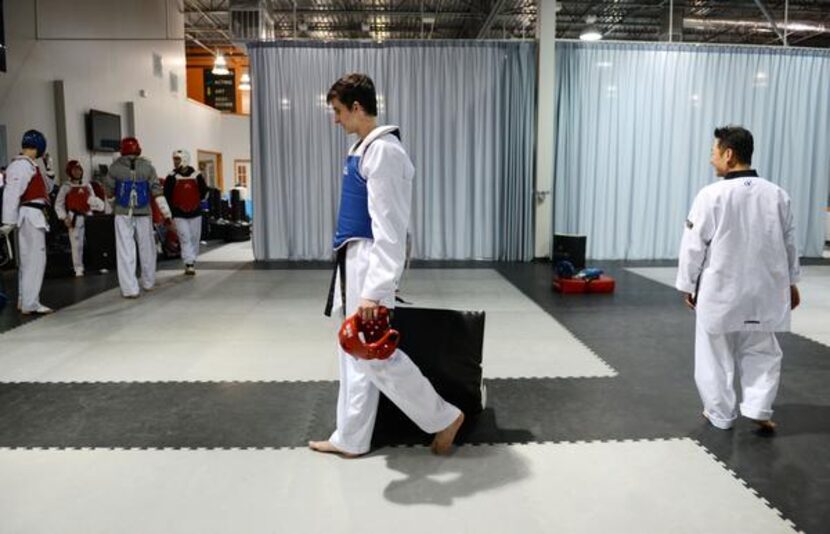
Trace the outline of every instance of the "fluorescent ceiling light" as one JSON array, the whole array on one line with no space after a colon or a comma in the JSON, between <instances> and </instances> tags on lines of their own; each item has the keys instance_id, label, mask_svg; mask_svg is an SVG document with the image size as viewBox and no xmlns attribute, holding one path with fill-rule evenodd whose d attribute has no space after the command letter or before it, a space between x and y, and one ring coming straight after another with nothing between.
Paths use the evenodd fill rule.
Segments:
<instances>
[{"instance_id":1,"label":"fluorescent ceiling light","mask_svg":"<svg viewBox=\"0 0 830 534\"><path fill-rule=\"evenodd\" d=\"M231 74L227 67L227 63L222 53L218 53L216 57L214 62L214 66L211 72L215 75L226 75Z\"/></svg>"},{"instance_id":2,"label":"fluorescent ceiling light","mask_svg":"<svg viewBox=\"0 0 830 534\"><path fill-rule=\"evenodd\" d=\"M247 91L251 89L251 79L248 73L246 72L241 75L240 83L238 87L240 90Z\"/></svg>"},{"instance_id":3,"label":"fluorescent ceiling light","mask_svg":"<svg viewBox=\"0 0 830 534\"><path fill-rule=\"evenodd\" d=\"M599 31L597 27L595 26L596 18L595 16L587 16L586 19L586 26L583 31L580 35L580 40L589 42L593 42L598 41L602 39L602 35Z\"/></svg>"}]
</instances>

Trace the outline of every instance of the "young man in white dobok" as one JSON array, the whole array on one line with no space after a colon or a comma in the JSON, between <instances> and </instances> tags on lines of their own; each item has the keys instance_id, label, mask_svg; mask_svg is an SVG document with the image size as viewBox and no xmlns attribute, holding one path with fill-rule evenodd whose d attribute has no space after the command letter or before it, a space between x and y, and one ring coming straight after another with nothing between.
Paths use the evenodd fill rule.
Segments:
<instances>
[{"instance_id":1,"label":"young man in white dobok","mask_svg":"<svg viewBox=\"0 0 830 534\"><path fill-rule=\"evenodd\" d=\"M372 80L364 74L350 74L337 81L329 91L327 99L334 111L334 122L341 125L346 133L358 135L358 141L349 152L342 177L342 192L334 245L345 265L345 316L358 312L365 321L377 317L379 306L393 309L395 302L395 292L406 260L406 236L410 213L414 168L400 140L399 128L392 126L378 126L376 93ZM431 449L436 454L447 454L465 417L460 410L442 399L407 354L399 349L387 360L362 360L351 356L338 347L340 366L340 385L337 409L337 428L327 441L310 442L309 446L315 451L338 453L348 458L369 452L379 398L381 391L425 432L436 434ZM335 293L341 295L340 279L338 275Z\"/></svg>"}]
</instances>

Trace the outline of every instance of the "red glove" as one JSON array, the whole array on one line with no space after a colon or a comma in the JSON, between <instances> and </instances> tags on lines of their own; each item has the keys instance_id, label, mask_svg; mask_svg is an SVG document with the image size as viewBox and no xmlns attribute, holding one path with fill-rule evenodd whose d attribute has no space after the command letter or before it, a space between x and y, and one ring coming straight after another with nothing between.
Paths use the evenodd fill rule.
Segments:
<instances>
[{"instance_id":1,"label":"red glove","mask_svg":"<svg viewBox=\"0 0 830 534\"><path fill-rule=\"evenodd\" d=\"M376 359L385 360L392 356L397 348L400 338L399 332L390 328L388 308L380 307L378 311L378 318L371 321L363 321L357 313L346 319L339 330L339 343L345 352L356 358L371 360Z\"/></svg>"}]
</instances>

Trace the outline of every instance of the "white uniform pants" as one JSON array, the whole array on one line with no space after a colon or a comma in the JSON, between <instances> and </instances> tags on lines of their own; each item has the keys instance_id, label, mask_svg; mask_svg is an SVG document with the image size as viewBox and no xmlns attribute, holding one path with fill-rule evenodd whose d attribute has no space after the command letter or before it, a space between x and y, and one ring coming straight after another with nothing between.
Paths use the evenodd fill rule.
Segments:
<instances>
[{"instance_id":1,"label":"white uniform pants","mask_svg":"<svg viewBox=\"0 0 830 534\"><path fill-rule=\"evenodd\" d=\"M192 218L175 218L174 220L177 234L180 242L182 259L184 264L194 264L198 255L201 237L202 220L201 216Z\"/></svg>"},{"instance_id":2,"label":"white uniform pants","mask_svg":"<svg viewBox=\"0 0 830 534\"><path fill-rule=\"evenodd\" d=\"M115 215L115 224L118 279L122 294L126 297L134 296L139 294L139 286L136 274L136 242L138 246L138 255L141 267L141 287L146 290L152 289L155 281L157 255L152 225L152 218L148 216L139 216L129 217L125 215Z\"/></svg>"},{"instance_id":3,"label":"white uniform pants","mask_svg":"<svg viewBox=\"0 0 830 534\"><path fill-rule=\"evenodd\" d=\"M735 389L736 377L741 390L740 412L743 416L757 420L769 420L773 413L772 406L779 388L782 352L773 332L735 332L723 334L710 334L698 323L696 327L695 362L695 379L706 415L714 426L724 429L730 429L738 415L737 395Z\"/></svg>"},{"instance_id":4,"label":"white uniform pants","mask_svg":"<svg viewBox=\"0 0 830 534\"><path fill-rule=\"evenodd\" d=\"M84 273L83 257L83 253L85 237L85 217L80 215L74 216L74 226L68 230L71 248L73 266L76 273Z\"/></svg>"},{"instance_id":5,"label":"white uniform pants","mask_svg":"<svg viewBox=\"0 0 830 534\"><path fill-rule=\"evenodd\" d=\"M19 299L22 312L33 312L41 307L39 296L41 290L46 264L45 234L47 229L37 227L27 218L23 217L19 226L17 235L18 239L19 261L18 277Z\"/></svg>"},{"instance_id":6,"label":"white uniform pants","mask_svg":"<svg viewBox=\"0 0 830 534\"><path fill-rule=\"evenodd\" d=\"M461 413L459 409L443 400L406 353L398 349L388 360L362 360L354 358L341 350L338 344L337 352L340 363L340 384L337 411L337 428L328 440L341 451L360 455L369 451L380 393L384 394L424 431L428 433L435 433L448 427ZM346 299L346 314L350 315L356 311L368 264L368 253L371 241L361 240L348 244L346 267L347 294ZM335 296L335 302L340 303L339 287ZM388 308L393 302L383 302Z\"/></svg>"}]
</instances>

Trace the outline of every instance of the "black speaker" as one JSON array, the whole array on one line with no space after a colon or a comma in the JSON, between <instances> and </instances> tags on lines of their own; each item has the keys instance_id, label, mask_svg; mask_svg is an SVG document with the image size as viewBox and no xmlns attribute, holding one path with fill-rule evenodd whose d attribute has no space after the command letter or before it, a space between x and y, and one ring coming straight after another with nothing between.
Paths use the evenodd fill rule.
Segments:
<instances>
[{"instance_id":1,"label":"black speaker","mask_svg":"<svg viewBox=\"0 0 830 534\"><path fill-rule=\"evenodd\" d=\"M554 234L553 245L553 265L555 266L559 261L566 260L571 262L577 271L585 268L587 237L582 235L562 234Z\"/></svg>"},{"instance_id":2,"label":"black speaker","mask_svg":"<svg viewBox=\"0 0 830 534\"><path fill-rule=\"evenodd\" d=\"M230 219L235 222L237 222L245 220L245 204L238 189L232 189L230 193L231 216Z\"/></svg>"},{"instance_id":3,"label":"black speaker","mask_svg":"<svg viewBox=\"0 0 830 534\"><path fill-rule=\"evenodd\" d=\"M221 204L222 206L221 191L217 188L210 188L208 197L209 205L210 216L215 219L222 218L222 211Z\"/></svg>"},{"instance_id":4,"label":"black speaker","mask_svg":"<svg viewBox=\"0 0 830 534\"><path fill-rule=\"evenodd\" d=\"M84 264L87 270L94 271L105 269L111 270L116 268L116 259L114 219L113 215L100 214L85 217L85 224Z\"/></svg>"}]
</instances>

